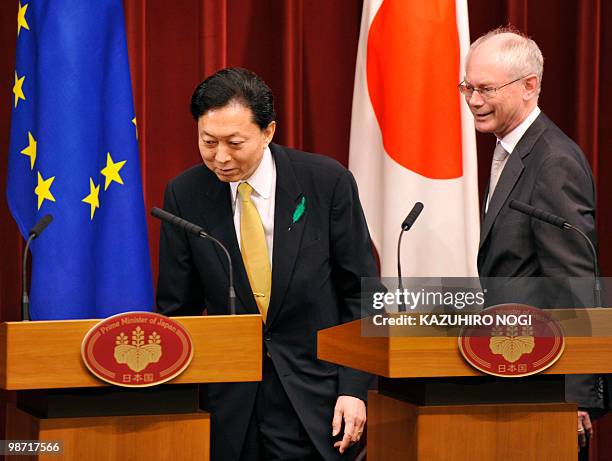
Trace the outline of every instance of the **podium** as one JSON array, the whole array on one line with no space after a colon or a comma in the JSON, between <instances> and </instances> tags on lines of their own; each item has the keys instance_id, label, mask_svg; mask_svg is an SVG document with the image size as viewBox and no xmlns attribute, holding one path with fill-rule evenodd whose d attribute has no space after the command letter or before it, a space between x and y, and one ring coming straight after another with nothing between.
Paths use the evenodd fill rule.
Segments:
<instances>
[{"instance_id":1,"label":"podium","mask_svg":"<svg viewBox=\"0 0 612 461\"><path fill-rule=\"evenodd\" d=\"M566 333L564 353L557 362L540 374L522 378L501 378L485 375L468 364L460 354L457 337L437 336L408 337L404 336L372 337L362 336L360 320L320 331L318 335L318 358L378 375L378 391L370 391L368 405L368 461L383 461L399 459L409 461L464 461L481 460L511 461L577 460L577 405L564 402L564 374L612 373L612 309L581 309L576 317L568 318L561 323ZM586 319L592 324L591 337L573 337L568 334Z\"/></svg>"},{"instance_id":2,"label":"podium","mask_svg":"<svg viewBox=\"0 0 612 461\"><path fill-rule=\"evenodd\" d=\"M155 387L134 389L111 386L92 375L81 361L81 343L85 335L99 320L32 321L0 323L0 388L17 392L17 403L7 407L7 440L63 441L61 455L19 456L23 460L44 458L70 460L161 460L172 459L204 461L210 458L210 414L199 409L197 383L260 381L262 366L262 321L260 315L173 317L184 326L192 338L194 353L189 367L172 381Z\"/></svg>"}]
</instances>

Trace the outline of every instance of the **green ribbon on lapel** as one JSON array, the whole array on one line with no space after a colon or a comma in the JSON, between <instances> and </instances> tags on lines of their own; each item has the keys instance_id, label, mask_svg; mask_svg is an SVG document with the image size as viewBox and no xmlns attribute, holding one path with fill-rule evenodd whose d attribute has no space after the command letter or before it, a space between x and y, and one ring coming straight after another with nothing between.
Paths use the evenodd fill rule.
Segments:
<instances>
[{"instance_id":1,"label":"green ribbon on lapel","mask_svg":"<svg viewBox=\"0 0 612 461\"><path fill-rule=\"evenodd\" d=\"M302 198L300 202L296 207L293 213L292 221L292 225L298 222L303 215L306 209L305 205L306 201L306 199L303 195Z\"/></svg>"}]
</instances>

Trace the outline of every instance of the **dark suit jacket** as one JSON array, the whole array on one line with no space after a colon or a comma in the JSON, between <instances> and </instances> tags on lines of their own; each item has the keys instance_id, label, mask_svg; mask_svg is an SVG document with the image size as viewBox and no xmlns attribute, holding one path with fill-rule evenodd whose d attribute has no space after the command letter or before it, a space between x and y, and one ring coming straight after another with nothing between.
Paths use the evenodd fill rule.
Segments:
<instances>
[{"instance_id":1,"label":"dark suit jacket","mask_svg":"<svg viewBox=\"0 0 612 461\"><path fill-rule=\"evenodd\" d=\"M593 277L592 257L586 245L575 233L557 228L509 208L509 201L515 199L565 218L570 223L584 231L592 240L596 242L595 213L595 189L591 170L580 148L547 117L542 112L525 133L508 159L486 213L482 212L478 270L484 286L489 288L493 297L503 294L506 299L497 299L493 302L520 302L541 307L572 307L573 300L566 283L567 277ZM574 374L566 379L566 397L569 401L578 402L580 406L597 408L603 405L596 378ZM500 283L486 277L513 277L509 290L500 289ZM528 282L527 278L546 277L544 284Z\"/></svg>"},{"instance_id":2,"label":"dark suit jacket","mask_svg":"<svg viewBox=\"0 0 612 461\"><path fill-rule=\"evenodd\" d=\"M271 149L277 172L271 297L266 324L263 328L264 348L269 354L286 392L314 444L325 459L337 459L331 435L331 425L336 397L341 394L355 396L365 401L371 375L320 361L316 358L316 331L359 318L361 309L361 277L377 277L377 272L368 231L352 174L335 161L326 157L302 152L272 144ZM164 313L174 315L200 315L205 308L209 315L227 314L228 269L224 255L210 242L188 235L175 227L164 224L161 231L160 252L160 270L157 295L158 308ZM259 313L242 260L233 223L230 188L202 164L184 172L168 184L164 204L165 209L201 226L227 247L233 260L238 314ZM226 461L238 459L258 388L258 383L207 384L204 389L204 407L212 413L212 459ZM292 215L302 197L306 197L306 211L300 220L292 226Z\"/></svg>"}]
</instances>

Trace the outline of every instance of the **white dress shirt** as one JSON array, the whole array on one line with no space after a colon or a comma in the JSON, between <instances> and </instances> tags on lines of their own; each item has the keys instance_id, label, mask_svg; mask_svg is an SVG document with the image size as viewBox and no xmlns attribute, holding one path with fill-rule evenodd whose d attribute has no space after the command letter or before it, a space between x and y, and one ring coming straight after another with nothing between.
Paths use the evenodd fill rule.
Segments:
<instances>
[{"instance_id":1,"label":"white dress shirt","mask_svg":"<svg viewBox=\"0 0 612 461\"><path fill-rule=\"evenodd\" d=\"M242 206L241 201L237 199L238 194L237 189L240 183L244 182L248 182L253 189L251 196L251 200L258 212L264 228L268 252L270 260L270 267L272 267L273 241L274 227L275 203L276 177L276 168L269 146L264 151L261 162L257 168L250 177L245 180L230 182L232 198L233 217L236 234L239 246L241 246L240 219Z\"/></svg>"}]
</instances>

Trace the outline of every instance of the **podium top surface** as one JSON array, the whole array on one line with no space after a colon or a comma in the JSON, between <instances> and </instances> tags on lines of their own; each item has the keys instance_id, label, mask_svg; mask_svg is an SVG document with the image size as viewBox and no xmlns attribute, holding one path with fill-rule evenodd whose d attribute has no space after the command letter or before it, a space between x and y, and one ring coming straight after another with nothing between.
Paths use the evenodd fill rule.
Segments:
<instances>
[{"instance_id":1,"label":"podium top surface","mask_svg":"<svg viewBox=\"0 0 612 461\"><path fill-rule=\"evenodd\" d=\"M7 322L0 324L0 388L7 390L42 389L109 386L89 372L81 360L81 343L85 335L100 320L63 320L57 321ZM188 330L193 341L194 355L190 366L168 384L255 381L261 380L262 358L262 323L260 315L249 315L225 316L172 317Z\"/></svg>"},{"instance_id":2,"label":"podium top surface","mask_svg":"<svg viewBox=\"0 0 612 461\"><path fill-rule=\"evenodd\" d=\"M318 355L319 359L357 369L388 378L423 378L477 376L484 374L468 364L459 352L457 336L410 336L370 337L362 335L361 319L348 323L320 331L318 335ZM569 336L567 332L572 330L579 319L569 319L561 322L566 332L564 351L559 360L541 373L546 374L597 374L612 373L612 309L580 309L580 315L588 316L593 325L592 336Z\"/></svg>"}]
</instances>

